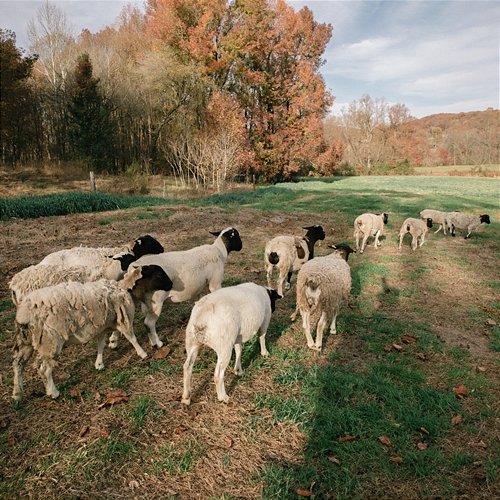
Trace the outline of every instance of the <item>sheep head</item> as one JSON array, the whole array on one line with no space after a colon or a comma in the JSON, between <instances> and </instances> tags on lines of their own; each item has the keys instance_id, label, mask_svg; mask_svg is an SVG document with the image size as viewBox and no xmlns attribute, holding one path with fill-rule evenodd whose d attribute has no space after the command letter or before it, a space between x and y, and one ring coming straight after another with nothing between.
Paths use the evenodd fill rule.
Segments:
<instances>
[{"instance_id":1,"label":"sheep head","mask_svg":"<svg viewBox=\"0 0 500 500\"><path fill-rule=\"evenodd\" d=\"M210 232L212 235L222 239L228 253L228 254L232 251L241 251L242 247L242 241L238 230L232 227L230 227L221 231L215 232Z\"/></svg>"}]
</instances>

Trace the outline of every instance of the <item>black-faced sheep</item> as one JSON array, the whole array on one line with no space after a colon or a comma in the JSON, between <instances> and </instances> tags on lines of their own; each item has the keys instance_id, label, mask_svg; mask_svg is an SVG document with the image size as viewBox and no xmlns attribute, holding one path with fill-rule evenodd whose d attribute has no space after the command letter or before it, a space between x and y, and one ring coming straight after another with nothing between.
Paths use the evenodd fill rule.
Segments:
<instances>
[{"instance_id":1,"label":"black-faced sheep","mask_svg":"<svg viewBox=\"0 0 500 500\"><path fill-rule=\"evenodd\" d=\"M445 223L450 231L452 236L455 237L456 233L456 229L466 229L467 233L463 239L469 239L472 231L476 229L483 223L490 224L490 218L488 214L477 215L473 215L460 212L452 212L447 214L445 221Z\"/></svg>"},{"instance_id":2,"label":"black-faced sheep","mask_svg":"<svg viewBox=\"0 0 500 500\"><path fill-rule=\"evenodd\" d=\"M241 356L243 344L259 332L261 356L269 356L265 343L265 337L272 313L275 308L275 300L280 297L275 291L253 283L245 283L238 285L219 289L205 296L194 305L186 330L186 348L187 356L183 369L183 387L182 403L191 404L192 370L201 346L205 344L217 352L217 362L214 377L218 400L224 402L228 402L228 396L225 390L224 381L225 371L230 362L233 349L236 355L234 370L235 374L242 375Z\"/></svg>"},{"instance_id":3,"label":"black-faced sheep","mask_svg":"<svg viewBox=\"0 0 500 500\"><path fill-rule=\"evenodd\" d=\"M372 236L375 238L373 246L376 250L381 244L378 240L382 234L385 225L388 221L388 214L386 213L378 214L370 213L366 213L357 217L354 222L354 235L356 250L363 254L368 238ZM359 248L359 241L362 236L361 248Z\"/></svg>"},{"instance_id":4,"label":"black-faced sheep","mask_svg":"<svg viewBox=\"0 0 500 500\"><path fill-rule=\"evenodd\" d=\"M301 316L308 347L320 351L322 347L324 329L330 324L330 334L336 334L336 319L343 304L347 302L350 294L351 286L351 270L347 261L350 254L356 252L348 245L341 245L333 246L334 250L331 254L323 257L318 257L304 264L298 274L297 280L296 309L291 319L295 320L298 311ZM318 317L316 327L316 341L313 340L311 333L311 315Z\"/></svg>"},{"instance_id":5,"label":"black-faced sheep","mask_svg":"<svg viewBox=\"0 0 500 500\"><path fill-rule=\"evenodd\" d=\"M291 281L292 273L299 270L303 264L314 257L314 247L317 241L325 239L325 233L321 225L315 225L302 228L307 231L305 236L301 238L292 236L278 236L267 242L265 247L264 258L268 287L271 287L272 276L275 266L279 272L277 284L277 290L280 295L283 295L283 288L289 289L291 285Z\"/></svg>"},{"instance_id":6,"label":"black-faced sheep","mask_svg":"<svg viewBox=\"0 0 500 500\"><path fill-rule=\"evenodd\" d=\"M424 221L420 219L412 218L407 218L403 223L400 230L399 237L399 250L401 250L404 236L408 233L412 236L412 240L411 245L412 250L416 250L418 246L420 247L424 244L426 233L428 232L428 228L432 228L433 224L433 220L429 218Z\"/></svg>"},{"instance_id":7,"label":"black-faced sheep","mask_svg":"<svg viewBox=\"0 0 500 500\"><path fill-rule=\"evenodd\" d=\"M104 367L103 356L106 334L116 330L124 335L134 347L141 359L148 356L138 343L133 330L133 323L135 308L134 302L143 300L146 295L156 290L170 290L172 283L166 273L159 266L145 266L141 268L135 268L128 272L122 281L104 280L87 283L68 282L35 290L25 297L18 307L16 315L16 340L13 359L14 382L13 399L21 400L23 391L23 381L22 377L24 366L35 350L37 357L38 371L44 382L47 395L55 399L59 394L52 377L53 368L56 363L55 359L66 344L83 344L95 339L97 344L96 370Z\"/></svg>"}]
</instances>

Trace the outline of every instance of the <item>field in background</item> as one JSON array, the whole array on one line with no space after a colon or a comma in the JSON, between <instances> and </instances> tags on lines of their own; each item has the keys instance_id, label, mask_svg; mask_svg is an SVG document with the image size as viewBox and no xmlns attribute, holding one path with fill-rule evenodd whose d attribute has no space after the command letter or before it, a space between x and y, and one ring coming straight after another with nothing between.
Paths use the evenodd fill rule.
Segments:
<instances>
[{"instance_id":1,"label":"field in background","mask_svg":"<svg viewBox=\"0 0 500 500\"><path fill-rule=\"evenodd\" d=\"M182 200L169 190L161 204L113 211L0 222L3 237L0 241L0 370L0 460L3 464L0 496L140 498L347 498L498 497L499 442L498 438L499 398L500 304L498 275L500 231L499 180L486 178L422 177L355 177L274 186ZM193 403L188 410L181 405L184 330L193 304L166 304L157 329L171 351L154 359L139 311L136 320L137 337L152 357L142 362L124 340L116 351L105 350L105 371L94 371L95 345L66 349L54 376L63 395L55 402L41 396L42 383L32 368L26 370L24 403L18 407L11 405L12 377L10 364L14 311L6 287L11 275L54 250L78 245L111 246L129 242L144 232L155 234L168 250L183 249L212 241L208 232L233 225L239 229L244 243L242 252L229 256L224 286L250 281L265 284L262 256L265 241L276 234L303 234L301 227L316 223L323 224L328 236L316 255L328 254L327 244L343 241L352 243L352 221L363 211L385 211L390 213L382 248L352 256L353 298L339 317L337 337L327 336L321 356L307 349L300 323L288 319L295 306L295 285L279 303L268 332L269 359L258 356L258 342L252 341L243 350L244 377L225 374L230 404L217 403L212 382L215 354L207 349L202 351L195 369ZM416 216L423 207L491 214L492 224L480 228L469 240L431 233L422 249L412 253L407 239L401 253L397 251L398 230L405 217ZM114 406L102 405L111 389L121 389L128 397Z\"/></svg>"},{"instance_id":2,"label":"field in background","mask_svg":"<svg viewBox=\"0 0 500 500\"><path fill-rule=\"evenodd\" d=\"M416 174L421 175L442 175L475 176L496 177L500 176L500 165L482 165L478 166L464 165L450 165L448 166L418 167L414 169Z\"/></svg>"}]
</instances>

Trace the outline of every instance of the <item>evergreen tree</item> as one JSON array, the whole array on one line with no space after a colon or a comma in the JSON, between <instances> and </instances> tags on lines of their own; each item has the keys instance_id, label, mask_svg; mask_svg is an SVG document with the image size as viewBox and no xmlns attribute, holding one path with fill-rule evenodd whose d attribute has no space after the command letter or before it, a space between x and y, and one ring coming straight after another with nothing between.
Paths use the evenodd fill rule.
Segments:
<instances>
[{"instance_id":1,"label":"evergreen tree","mask_svg":"<svg viewBox=\"0 0 500 500\"><path fill-rule=\"evenodd\" d=\"M69 111L72 122L72 131L71 136L75 150L79 158L87 160L91 168L100 171L114 171L115 167L113 146L114 142L115 128L111 114L111 107L99 91L99 79L93 78L93 68L89 55L85 53L78 58L75 73L75 81L69 107Z\"/></svg>"}]
</instances>

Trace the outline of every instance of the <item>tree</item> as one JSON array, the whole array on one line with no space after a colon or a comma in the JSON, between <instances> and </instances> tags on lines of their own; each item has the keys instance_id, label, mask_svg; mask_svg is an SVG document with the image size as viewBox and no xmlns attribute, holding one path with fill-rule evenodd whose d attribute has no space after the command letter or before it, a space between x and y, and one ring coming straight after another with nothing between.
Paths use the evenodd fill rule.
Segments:
<instances>
[{"instance_id":1,"label":"tree","mask_svg":"<svg viewBox=\"0 0 500 500\"><path fill-rule=\"evenodd\" d=\"M16 46L16 40L15 33L11 31L0 29L0 65L1 69L0 90L0 138L2 154L2 162L14 164L24 159L33 158L36 135L35 128L36 118L34 94L28 80L32 72L33 66L37 58L36 56L23 56L22 52Z\"/></svg>"},{"instance_id":2,"label":"tree","mask_svg":"<svg viewBox=\"0 0 500 500\"><path fill-rule=\"evenodd\" d=\"M115 128L111 119L110 107L100 93L98 88L99 80L93 77L92 64L88 55L85 53L78 57L75 73L75 85L71 92L69 111L72 121L72 130L71 135L76 150L80 157L89 161L91 168L99 170L115 170L113 145Z\"/></svg>"}]
</instances>

